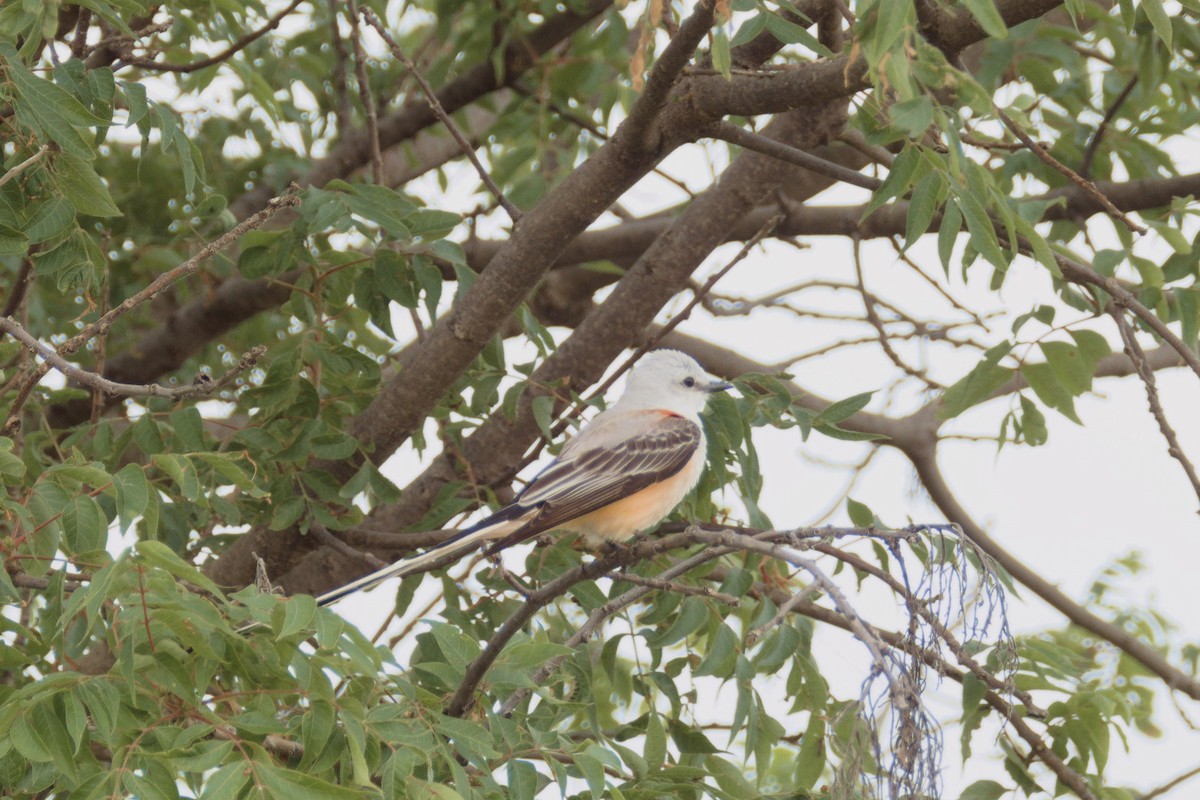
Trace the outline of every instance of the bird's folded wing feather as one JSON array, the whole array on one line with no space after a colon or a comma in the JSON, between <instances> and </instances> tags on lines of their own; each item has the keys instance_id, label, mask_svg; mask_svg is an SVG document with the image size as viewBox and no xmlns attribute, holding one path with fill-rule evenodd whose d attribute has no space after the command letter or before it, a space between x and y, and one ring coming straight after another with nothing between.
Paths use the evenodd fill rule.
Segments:
<instances>
[{"instance_id":1,"label":"bird's folded wing feather","mask_svg":"<svg viewBox=\"0 0 1200 800\"><path fill-rule=\"evenodd\" d=\"M690 420L658 412L634 412L607 425L597 426L573 440L560 456L530 483L512 505L527 509L538 509L538 513L524 526L488 549L494 551L555 528L630 496L676 474L688 464L703 441L701 428Z\"/></svg>"}]
</instances>

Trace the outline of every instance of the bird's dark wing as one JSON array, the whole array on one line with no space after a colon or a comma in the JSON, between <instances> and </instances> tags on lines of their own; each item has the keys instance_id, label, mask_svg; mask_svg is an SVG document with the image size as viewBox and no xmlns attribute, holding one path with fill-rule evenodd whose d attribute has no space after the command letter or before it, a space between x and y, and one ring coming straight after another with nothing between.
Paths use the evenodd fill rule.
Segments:
<instances>
[{"instance_id":1,"label":"bird's dark wing","mask_svg":"<svg viewBox=\"0 0 1200 800\"><path fill-rule=\"evenodd\" d=\"M511 505L499 513L515 516L536 509L537 513L523 527L491 546L490 553L557 527L623 499L674 475L684 468L695 454L703 439L700 427L695 423L677 416L655 414L659 418L633 436L608 443L600 440L590 447L585 440L544 469L525 489Z\"/></svg>"}]
</instances>

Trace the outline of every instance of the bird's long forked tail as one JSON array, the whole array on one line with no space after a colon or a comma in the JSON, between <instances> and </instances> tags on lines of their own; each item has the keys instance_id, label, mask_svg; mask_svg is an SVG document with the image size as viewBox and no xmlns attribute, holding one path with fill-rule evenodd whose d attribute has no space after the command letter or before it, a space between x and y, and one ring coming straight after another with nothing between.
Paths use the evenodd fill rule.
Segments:
<instances>
[{"instance_id":1,"label":"bird's long forked tail","mask_svg":"<svg viewBox=\"0 0 1200 800\"><path fill-rule=\"evenodd\" d=\"M523 518L502 517L503 511L459 533L416 556L398 561L317 597L316 601L319 607L327 607L356 592L369 589L390 578L401 577L424 570L444 558L463 554L477 547L484 542L505 537L525 523ZM246 633L264 627L266 623L250 622L238 628L238 633Z\"/></svg>"},{"instance_id":2,"label":"bird's long forked tail","mask_svg":"<svg viewBox=\"0 0 1200 800\"><path fill-rule=\"evenodd\" d=\"M513 526L513 521L490 518L479 525L462 531L416 556L398 561L317 597L317 606L326 607L356 592L369 589L390 578L401 577L424 570L443 558L464 553L478 547L480 543L505 535Z\"/></svg>"}]
</instances>

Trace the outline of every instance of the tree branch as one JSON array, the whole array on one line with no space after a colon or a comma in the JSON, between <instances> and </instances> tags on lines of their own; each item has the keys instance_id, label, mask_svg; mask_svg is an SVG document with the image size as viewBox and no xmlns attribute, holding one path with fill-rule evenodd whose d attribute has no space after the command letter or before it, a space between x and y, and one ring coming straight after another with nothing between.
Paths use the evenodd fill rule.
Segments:
<instances>
[{"instance_id":1,"label":"tree branch","mask_svg":"<svg viewBox=\"0 0 1200 800\"><path fill-rule=\"evenodd\" d=\"M294 0L291 4L272 17L260 28L238 39L230 46L218 54L185 64L176 64L154 61L150 58L142 57L122 56L128 63L150 71L178 73L184 74L194 72L224 62L269 32L277 28L281 22L301 4L304 0Z\"/></svg>"},{"instance_id":2,"label":"tree branch","mask_svg":"<svg viewBox=\"0 0 1200 800\"><path fill-rule=\"evenodd\" d=\"M237 365L215 381L208 375L200 372L192 384L174 387L166 387L156 384L137 385L117 383L73 365L51 347L41 342L10 317L0 317L0 331L8 333L52 367L78 383L108 395L127 397L152 397L178 399L195 396L209 396L233 382L239 374L255 367L267 348L262 345L256 346L242 356Z\"/></svg>"},{"instance_id":3,"label":"tree branch","mask_svg":"<svg viewBox=\"0 0 1200 800\"><path fill-rule=\"evenodd\" d=\"M968 536L1013 577L1077 625L1108 641L1130 655L1163 680L1167 686L1200 701L1200 683L1172 664L1156 650L1121 627L1102 619L1066 596L1051 582L1006 551L973 520L946 483L936 462L937 431L941 423L937 415L937 400L904 419L895 419L861 411L838 425L847 429L888 437L884 443L901 450L916 468L918 477L933 501L950 521L960 526ZM770 371L769 367L721 347L676 332L663 342L693 356L713 374L729 378L749 372ZM827 401L813 395L793 383L788 383L795 401L803 407L819 411L827 405Z\"/></svg>"},{"instance_id":4,"label":"tree branch","mask_svg":"<svg viewBox=\"0 0 1200 800\"><path fill-rule=\"evenodd\" d=\"M1147 362L1146 354L1138 342L1134 331L1119 308L1111 304L1108 311L1116 323L1125 346L1125 350L1145 388L1150 412L1156 421L1167 444L1168 454L1180 464L1198 499L1200 499L1200 480L1193 465L1184 451L1174 430L1168 422L1158 394L1154 372Z\"/></svg>"},{"instance_id":5,"label":"tree branch","mask_svg":"<svg viewBox=\"0 0 1200 800\"><path fill-rule=\"evenodd\" d=\"M91 323L57 349L58 356L67 355L77 350L96 335L106 332L114 321L135 307L151 300L178 281L196 272L209 258L237 241L242 235L261 226L283 208L297 206L300 201L293 188L268 203L267 207L248 218L205 246L192 257L157 277L150 285L132 295ZM49 362L44 362L27 375L9 412L0 435L10 435L20 425L20 410L32 390L49 369Z\"/></svg>"}]
</instances>

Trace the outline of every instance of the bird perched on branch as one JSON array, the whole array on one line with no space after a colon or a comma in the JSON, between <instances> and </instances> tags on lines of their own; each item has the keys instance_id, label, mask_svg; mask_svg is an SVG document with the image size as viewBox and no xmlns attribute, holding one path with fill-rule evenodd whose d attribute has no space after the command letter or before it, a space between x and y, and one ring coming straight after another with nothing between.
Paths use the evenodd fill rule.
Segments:
<instances>
[{"instance_id":1,"label":"bird perched on branch","mask_svg":"<svg viewBox=\"0 0 1200 800\"><path fill-rule=\"evenodd\" d=\"M352 593L375 586L383 580L419 571L448 554L465 552L487 543L490 553L550 531L571 531L581 534L589 545L622 541L657 524L671 512L698 482L705 462L706 442L699 417L712 393L730 389L732 385L708 375L694 359L676 350L658 350L645 355L630 373L624 393L618 401L587 424L526 487L513 502L482 521L416 557L399 561L317 598L318 603L326 606Z\"/></svg>"}]
</instances>

